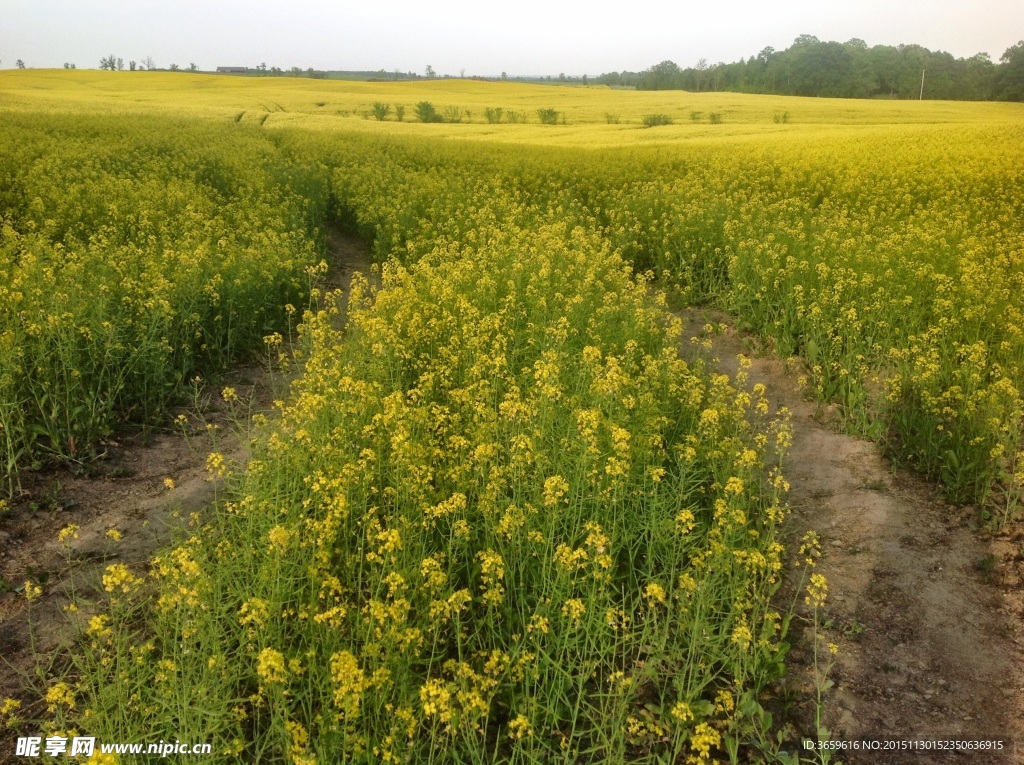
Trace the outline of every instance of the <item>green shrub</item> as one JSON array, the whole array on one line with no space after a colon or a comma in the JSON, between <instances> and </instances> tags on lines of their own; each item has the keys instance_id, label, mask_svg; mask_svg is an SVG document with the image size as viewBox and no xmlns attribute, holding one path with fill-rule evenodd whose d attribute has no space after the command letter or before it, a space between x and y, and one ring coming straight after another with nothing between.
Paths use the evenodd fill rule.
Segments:
<instances>
[{"instance_id":1,"label":"green shrub","mask_svg":"<svg viewBox=\"0 0 1024 765\"><path fill-rule=\"evenodd\" d=\"M643 123L644 127L651 127L669 125L673 124L673 120L669 115L663 114L648 114L643 116Z\"/></svg>"},{"instance_id":2,"label":"green shrub","mask_svg":"<svg viewBox=\"0 0 1024 765\"><path fill-rule=\"evenodd\" d=\"M417 116L422 123L439 123L444 121L443 117L436 109L431 102L425 101L420 101L415 107Z\"/></svg>"},{"instance_id":3,"label":"green shrub","mask_svg":"<svg viewBox=\"0 0 1024 765\"><path fill-rule=\"evenodd\" d=\"M443 119L444 122L453 123L461 123L463 118L463 110L455 106L450 106L445 108Z\"/></svg>"},{"instance_id":4,"label":"green shrub","mask_svg":"<svg viewBox=\"0 0 1024 765\"><path fill-rule=\"evenodd\" d=\"M379 121L385 120L391 110L390 105L380 102L375 102L372 107L374 117Z\"/></svg>"},{"instance_id":5,"label":"green shrub","mask_svg":"<svg viewBox=\"0 0 1024 765\"><path fill-rule=\"evenodd\" d=\"M489 124L495 124L500 123L503 112L503 108L491 108L489 107L485 109L485 118Z\"/></svg>"},{"instance_id":6,"label":"green shrub","mask_svg":"<svg viewBox=\"0 0 1024 765\"><path fill-rule=\"evenodd\" d=\"M558 123L559 119L559 112L552 108L544 108L536 110L539 118L539 119L542 124L546 124L553 125Z\"/></svg>"}]
</instances>

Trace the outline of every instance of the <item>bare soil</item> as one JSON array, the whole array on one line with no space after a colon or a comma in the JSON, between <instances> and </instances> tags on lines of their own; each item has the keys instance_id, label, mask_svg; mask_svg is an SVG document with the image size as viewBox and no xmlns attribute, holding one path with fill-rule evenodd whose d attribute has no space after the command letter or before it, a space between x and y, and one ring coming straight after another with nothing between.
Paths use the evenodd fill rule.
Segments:
<instances>
[{"instance_id":1,"label":"bare soil","mask_svg":"<svg viewBox=\"0 0 1024 765\"><path fill-rule=\"evenodd\" d=\"M1024 763L1024 599L1022 593L1024 523L1016 522L996 534L979 529L977 508L954 507L942 500L937 488L914 474L892 468L872 442L838 432L839 417L833 408L813 402L798 385L801 366L759 351L755 341L736 332L729 317L721 312L692 310L683 314L690 336L705 338L704 323L716 324L711 353L731 376L738 369L737 354L752 358L749 383L763 383L774 408L787 407L792 415L793 445L783 468L791 487L788 498L793 511L787 529L793 549L807 530L818 532L824 552L816 568L827 577L829 592L823 620L823 640L839 645L829 677L835 684L824 696L823 722L836 741L873 739L938 741L997 738L1006 742L1004 752L899 751L843 752L835 758L846 763ZM812 631L806 621L793 620L788 693L795 695L789 711L799 733L814 739L815 691ZM780 607L788 606L795 594L791 587Z\"/></svg>"}]
</instances>

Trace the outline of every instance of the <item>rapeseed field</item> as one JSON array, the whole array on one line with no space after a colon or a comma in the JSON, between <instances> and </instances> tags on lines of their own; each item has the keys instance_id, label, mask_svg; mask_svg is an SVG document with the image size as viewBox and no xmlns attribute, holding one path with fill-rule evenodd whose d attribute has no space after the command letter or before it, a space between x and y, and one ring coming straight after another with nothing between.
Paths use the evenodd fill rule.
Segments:
<instances>
[{"instance_id":1,"label":"rapeseed field","mask_svg":"<svg viewBox=\"0 0 1024 765\"><path fill-rule=\"evenodd\" d=\"M344 83L171 74L22 71L0 77L9 121L19 128L1 144L5 312L0 314L0 420L12 486L23 460L77 455L121 418L154 420L192 373L277 343L294 306L303 306L297 382L259 429L245 465L209 455L210 475L224 482L226 499L146 567L110 566L70 677L52 680L50 730L85 730L107 740L175 739L213 742L216 762L705 762L756 758L781 744L768 696L784 671L790 618L770 605L783 573L787 423L759 388L682 357L678 306L722 306L784 354L804 357L811 390L840 407L846 428L880 440L892 456L935 478L954 501L973 502L995 519L1013 515L1024 483L1022 334L1024 113L1019 105L829 101L717 94L645 93L478 82ZM342 226L372 243L382 283L355 280L341 322L337 298L316 286L324 226ZM828 583L812 574L805 598L822 606ZM427 101L449 122L419 123L416 106ZM674 124L642 128L646 114L668 114ZM808 539L800 556L811 567L818 552Z\"/></svg>"}]
</instances>

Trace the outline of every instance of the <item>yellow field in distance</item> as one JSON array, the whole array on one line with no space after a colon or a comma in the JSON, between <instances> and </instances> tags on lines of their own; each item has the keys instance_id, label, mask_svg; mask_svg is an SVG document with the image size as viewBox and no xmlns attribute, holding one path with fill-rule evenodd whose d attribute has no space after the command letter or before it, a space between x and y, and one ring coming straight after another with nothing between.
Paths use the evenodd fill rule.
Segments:
<instances>
[{"instance_id":1,"label":"yellow field in distance","mask_svg":"<svg viewBox=\"0 0 1024 765\"><path fill-rule=\"evenodd\" d=\"M827 99L721 93L613 90L603 86L564 86L449 79L402 82L365 82L282 77L247 77L176 72L104 72L92 70L14 70L0 72L0 111L28 111L99 114L140 114L169 113L180 116L254 122L269 128L296 127L319 130L371 131L384 134L415 135L499 142L593 147L698 141L743 137L804 137L836 131L864 133L878 127L909 125L926 126L1024 124L1024 105L1010 103ZM422 124L415 117L415 104L429 100L440 113L458 109L462 120L459 124ZM492 107L525 115L526 124L488 123L484 111ZM647 114L667 114L675 124L647 129L641 123ZM554 108L564 124L540 125L537 111ZM387 103L392 109L383 123L371 116L374 102ZM404 122L396 121L395 105L405 106ZM710 124L710 114L718 114L721 124Z\"/></svg>"}]
</instances>

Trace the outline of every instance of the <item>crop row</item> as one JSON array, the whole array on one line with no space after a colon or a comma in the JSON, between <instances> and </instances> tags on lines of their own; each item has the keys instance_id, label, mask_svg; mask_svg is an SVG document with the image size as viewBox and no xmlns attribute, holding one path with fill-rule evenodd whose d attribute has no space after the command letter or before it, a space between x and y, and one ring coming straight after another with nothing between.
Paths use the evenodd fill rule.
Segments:
<instances>
[{"instance_id":1,"label":"crop row","mask_svg":"<svg viewBox=\"0 0 1024 765\"><path fill-rule=\"evenodd\" d=\"M161 120L124 121L98 118L11 116L0 154L0 478L13 490L20 469L53 457L82 460L93 457L118 423L154 424L193 375L210 372L258 347L264 334L286 327L286 304L302 305L318 255L313 228L324 205L307 172L287 164L269 141L254 132Z\"/></svg>"},{"instance_id":2,"label":"crop row","mask_svg":"<svg viewBox=\"0 0 1024 765\"><path fill-rule=\"evenodd\" d=\"M288 403L258 441L245 470L232 478L229 503L198 534L154 563L151 582L131 581L114 592L141 591L150 622L146 640L132 648L134 616L119 599L95 630L81 701L98 735L203 736L221 751L256 759L455 762L664 761L766 739L771 724L761 694L781 672L783 619L768 603L783 564L774 529L784 516L784 481L775 466L789 439L786 425L767 423L763 389L747 391L680 358L681 325L598 235L493 183L481 182L434 201L418 222L425 235L390 253L377 291L356 280L344 331L330 309L308 314L302 326L304 369ZM353 165L335 165L334 195L356 219L387 218L379 204L403 191L399 185L356 199L351 171L401 172L383 157L352 154Z\"/></svg>"},{"instance_id":3,"label":"crop row","mask_svg":"<svg viewBox=\"0 0 1024 765\"><path fill-rule=\"evenodd\" d=\"M797 136L769 143L652 150L579 151L391 141L387 146L366 138L358 151L381 152L389 160L345 173L342 192L360 200L361 218L351 223L373 231L382 252L429 242L437 226L429 212L439 204L455 204L472 215L475 181L492 178L558 215L599 234L639 272L650 269L678 304L715 304L734 312L742 326L771 341L781 355L801 354L808 362L812 388L820 398L840 405L847 429L880 440L894 459L936 478L954 501L982 503L1006 518L1019 502L1024 475L1024 315L1019 298L1024 288L1024 232L1019 223L1024 206L1020 130L1003 127L903 127L841 135L826 144ZM445 223L456 237L462 216ZM401 191L391 198L381 192L397 183ZM313 139L294 137L298 148Z\"/></svg>"}]
</instances>

